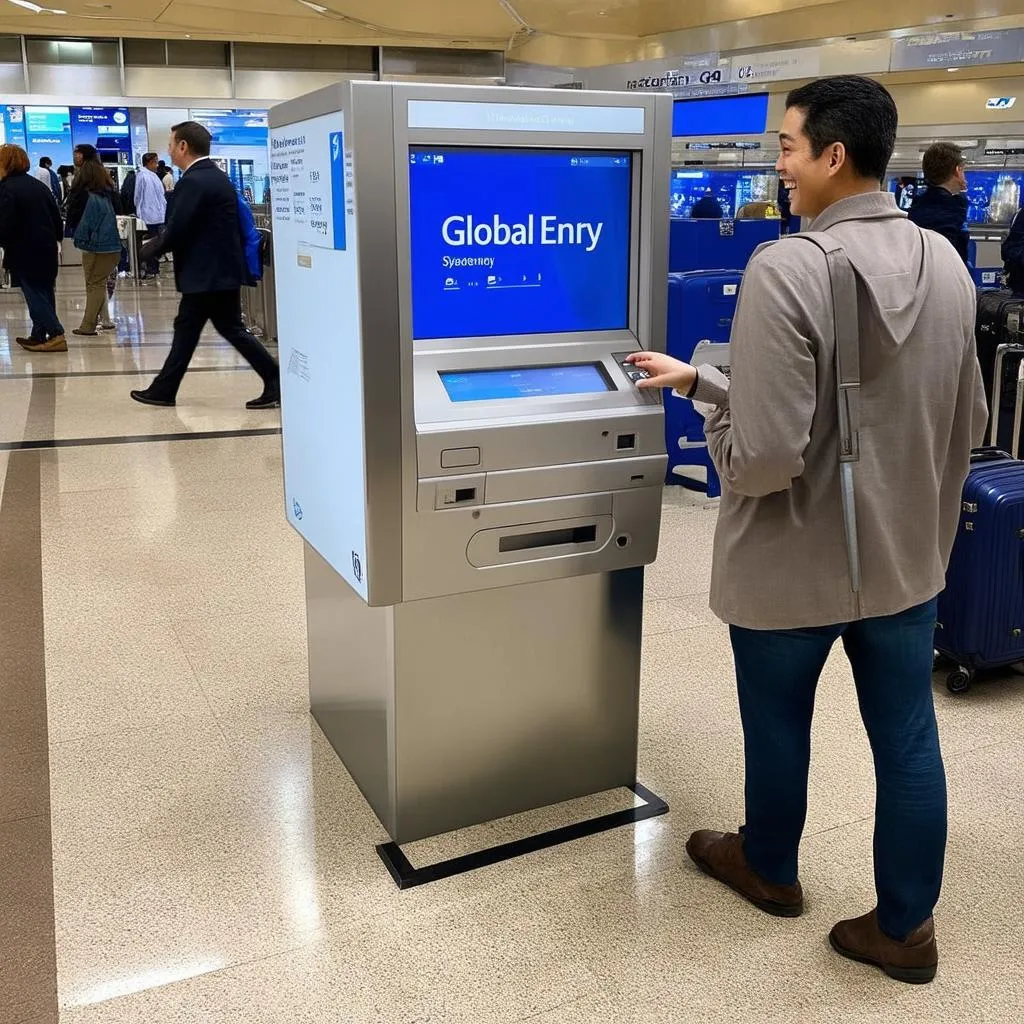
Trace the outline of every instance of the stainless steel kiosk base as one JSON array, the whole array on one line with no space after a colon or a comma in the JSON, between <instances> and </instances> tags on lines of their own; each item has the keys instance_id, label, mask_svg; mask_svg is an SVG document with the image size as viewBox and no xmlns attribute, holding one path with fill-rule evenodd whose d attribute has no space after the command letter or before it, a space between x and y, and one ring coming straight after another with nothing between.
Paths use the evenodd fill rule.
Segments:
<instances>
[{"instance_id":1,"label":"stainless steel kiosk base","mask_svg":"<svg viewBox=\"0 0 1024 1024\"><path fill-rule=\"evenodd\" d=\"M405 843L554 803L635 783L636 775L643 587L642 567L381 607L369 607L307 544L305 554L311 711L395 843Z\"/></svg>"}]
</instances>

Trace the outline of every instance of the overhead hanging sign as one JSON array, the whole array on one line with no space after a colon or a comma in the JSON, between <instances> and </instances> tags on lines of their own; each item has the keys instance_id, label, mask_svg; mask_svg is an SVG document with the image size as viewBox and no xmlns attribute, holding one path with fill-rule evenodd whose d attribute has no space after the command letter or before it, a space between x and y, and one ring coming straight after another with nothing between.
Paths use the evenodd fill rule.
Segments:
<instances>
[{"instance_id":1,"label":"overhead hanging sign","mask_svg":"<svg viewBox=\"0 0 1024 1024\"><path fill-rule=\"evenodd\" d=\"M821 60L819 47L805 47L732 57L730 67L731 81L738 83L757 83L819 77L821 70Z\"/></svg>"},{"instance_id":2,"label":"overhead hanging sign","mask_svg":"<svg viewBox=\"0 0 1024 1024\"><path fill-rule=\"evenodd\" d=\"M721 85L729 81L729 61L721 58L717 52L713 52L584 69L580 71L586 88L594 90L674 92L692 87Z\"/></svg>"},{"instance_id":3,"label":"overhead hanging sign","mask_svg":"<svg viewBox=\"0 0 1024 1024\"><path fill-rule=\"evenodd\" d=\"M904 37L893 41L890 71L918 70L939 67L960 67L976 65L1014 63L1024 60L1024 28L978 32L949 32Z\"/></svg>"}]
</instances>

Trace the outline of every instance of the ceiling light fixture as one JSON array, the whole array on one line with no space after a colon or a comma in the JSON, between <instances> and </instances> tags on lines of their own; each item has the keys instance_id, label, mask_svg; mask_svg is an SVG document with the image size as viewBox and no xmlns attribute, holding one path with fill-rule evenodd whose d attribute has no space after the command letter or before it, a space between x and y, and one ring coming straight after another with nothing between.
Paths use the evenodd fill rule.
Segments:
<instances>
[{"instance_id":1,"label":"ceiling light fixture","mask_svg":"<svg viewBox=\"0 0 1024 1024\"><path fill-rule=\"evenodd\" d=\"M318 13L323 14L328 13L328 8L320 4L313 2L313 0L297 0L300 4Z\"/></svg>"},{"instance_id":2,"label":"ceiling light fixture","mask_svg":"<svg viewBox=\"0 0 1024 1024\"><path fill-rule=\"evenodd\" d=\"M959 71L961 69L958 67L949 67L946 69L947 73L954 73Z\"/></svg>"},{"instance_id":3,"label":"ceiling light fixture","mask_svg":"<svg viewBox=\"0 0 1024 1024\"><path fill-rule=\"evenodd\" d=\"M31 11L33 13L44 13L56 15L65 15L68 13L64 10L47 8L35 3L30 0L9 0L9 2L24 9Z\"/></svg>"}]
</instances>

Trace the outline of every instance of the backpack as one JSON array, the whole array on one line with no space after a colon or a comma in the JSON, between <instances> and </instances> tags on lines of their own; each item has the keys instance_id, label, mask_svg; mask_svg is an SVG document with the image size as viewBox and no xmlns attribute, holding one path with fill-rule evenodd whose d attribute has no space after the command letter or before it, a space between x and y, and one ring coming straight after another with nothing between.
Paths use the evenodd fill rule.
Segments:
<instances>
[{"instance_id":1,"label":"backpack","mask_svg":"<svg viewBox=\"0 0 1024 1024\"><path fill-rule=\"evenodd\" d=\"M90 193L83 216L74 234L74 244L79 250L96 253L121 252L122 244L118 230L116 216L112 203L106 195Z\"/></svg>"},{"instance_id":2,"label":"backpack","mask_svg":"<svg viewBox=\"0 0 1024 1024\"><path fill-rule=\"evenodd\" d=\"M262 237L255 225L254 218L250 206L239 193L237 200L240 234L247 274L253 285L263 278Z\"/></svg>"}]
</instances>

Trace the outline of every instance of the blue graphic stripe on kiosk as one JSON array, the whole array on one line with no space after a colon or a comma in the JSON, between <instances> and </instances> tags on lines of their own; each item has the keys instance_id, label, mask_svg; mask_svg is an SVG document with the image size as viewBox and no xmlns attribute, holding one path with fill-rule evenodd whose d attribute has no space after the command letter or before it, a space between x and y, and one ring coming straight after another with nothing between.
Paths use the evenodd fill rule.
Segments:
<instances>
[{"instance_id":1,"label":"blue graphic stripe on kiosk","mask_svg":"<svg viewBox=\"0 0 1024 1024\"><path fill-rule=\"evenodd\" d=\"M558 149L499 149L487 147L418 147L410 147L409 178L413 329L414 339L509 336L584 331L621 330L629 327L633 159L633 153ZM528 302L518 291L530 288Z\"/></svg>"},{"instance_id":2,"label":"blue graphic stripe on kiosk","mask_svg":"<svg viewBox=\"0 0 1024 1024\"><path fill-rule=\"evenodd\" d=\"M440 373L440 378L451 401L456 402L479 401L603 393L616 389L599 363L520 367Z\"/></svg>"}]
</instances>

